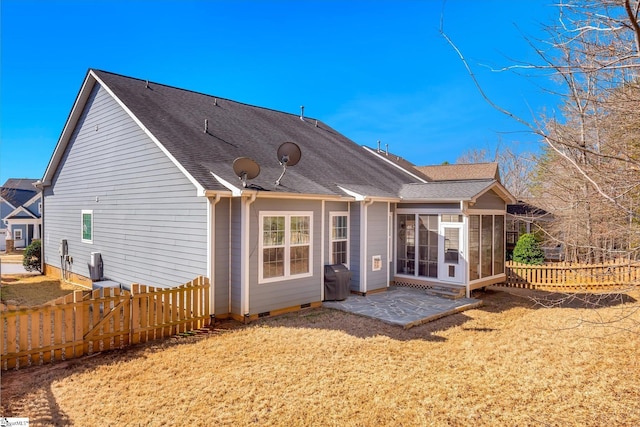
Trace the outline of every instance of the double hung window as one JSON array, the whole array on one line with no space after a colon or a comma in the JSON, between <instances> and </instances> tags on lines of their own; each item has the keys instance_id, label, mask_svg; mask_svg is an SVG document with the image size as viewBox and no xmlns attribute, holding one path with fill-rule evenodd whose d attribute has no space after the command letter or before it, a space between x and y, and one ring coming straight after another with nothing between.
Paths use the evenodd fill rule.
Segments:
<instances>
[{"instance_id":1,"label":"double hung window","mask_svg":"<svg viewBox=\"0 0 640 427\"><path fill-rule=\"evenodd\" d=\"M312 212L285 213L263 212L260 216L260 245L259 262L260 268L259 277L261 283L278 281L284 279L310 276L312 272Z\"/></svg>"},{"instance_id":2,"label":"double hung window","mask_svg":"<svg viewBox=\"0 0 640 427\"><path fill-rule=\"evenodd\" d=\"M349 244L348 237L348 217L347 213L339 212L332 212L330 215L330 243L331 247L330 260L331 264L343 264L348 267L349 250L348 249Z\"/></svg>"}]
</instances>

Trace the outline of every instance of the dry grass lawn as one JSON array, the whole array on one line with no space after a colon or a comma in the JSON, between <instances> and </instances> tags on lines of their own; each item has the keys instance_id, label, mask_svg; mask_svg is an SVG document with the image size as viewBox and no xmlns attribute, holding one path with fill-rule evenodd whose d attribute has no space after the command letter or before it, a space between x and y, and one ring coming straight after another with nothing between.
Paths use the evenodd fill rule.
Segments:
<instances>
[{"instance_id":1,"label":"dry grass lawn","mask_svg":"<svg viewBox=\"0 0 640 427\"><path fill-rule=\"evenodd\" d=\"M85 287L63 282L58 278L39 275L21 275L3 275L1 279L0 296L1 302L9 305L30 306L40 305L66 295L75 290L88 290Z\"/></svg>"},{"instance_id":2,"label":"dry grass lawn","mask_svg":"<svg viewBox=\"0 0 640 427\"><path fill-rule=\"evenodd\" d=\"M2 415L29 417L32 425L140 425L149 426L222 425L299 426L322 425L349 426L449 426L640 426L640 313L637 292L630 298L610 298L599 301L607 307L586 310L579 299L547 308L514 291L493 289L477 296L485 300L485 306L406 330L365 318L326 309L315 309L276 318L264 319L246 326L225 322L207 335L169 340L54 365L2 373Z\"/></svg>"}]
</instances>

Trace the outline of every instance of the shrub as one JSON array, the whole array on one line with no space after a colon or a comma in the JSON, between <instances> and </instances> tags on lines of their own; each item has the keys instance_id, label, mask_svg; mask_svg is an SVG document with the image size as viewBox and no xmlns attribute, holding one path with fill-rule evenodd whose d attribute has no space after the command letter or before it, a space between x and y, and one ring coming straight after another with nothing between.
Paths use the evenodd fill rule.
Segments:
<instances>
[{"instance_id":1,"label":"shrub","mask_svg":"<svg viewBox=\"0 0 640 427\"><path fill-rule=\"evenodd\" d=\"M534 265L540 265L544 263L544 252L540 247L539 242L533 234L527 233L520 236L516 245L513 251L513 261L515 262Z\"/></svg>"},{"instance_id":2,"label":"shrub","mask_svg":"<svg viewBox=\"0 0 640 427\"><path fill-rule=\"evenodd\" d=\"M34 240L25 250L23 256L23 264L24 268L28 271L36 271L41 272L41 240Z\"/></svg>"}]
</instances>

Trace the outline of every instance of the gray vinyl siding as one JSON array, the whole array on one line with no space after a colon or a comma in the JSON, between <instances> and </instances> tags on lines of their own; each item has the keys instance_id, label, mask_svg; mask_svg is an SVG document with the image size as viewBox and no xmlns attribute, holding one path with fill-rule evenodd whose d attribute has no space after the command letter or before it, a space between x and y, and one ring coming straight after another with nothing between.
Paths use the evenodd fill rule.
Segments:
<instances>
[{"instance_id":1,"label":"gray vinyl siding","mask_svg":"<svg viewBox=\"0 0 640 427\"><path fill-rule=\"evenodd\" d=\"M155 286L175 286L207 273L207 198L196 196L196 188L126 113L106 91L96 84L75 129L52 181L52 186L45 190L46 210L44 221L45 262L60 268L58 246L61 239L68 239L69 255L73 257L72 272L89 277L88 264L91 252L101 252L104 264L104 277L125 284L140 283ZM83 243L81 239L81 210L93 210L93 244Z\"/></svg>"},{"instance_id":2,"label":"gray vinyl siding","mask_svg":"<svg viewBox=\"0 0 640 427\"><path fill-rule=\"evenodd\" d=\"M352 273L350 288L353 291L360 292L360 276L361 272L360 253L361 255L360 243L361 227L360 212L362 208L362 202L356 202L351 204L350 225L350 269Z\"/></svg>"},{"instance_id":3,"label":"gray vinyl siding","mask_svg":"<svg viewBox=\"0 0 640 427\"><path fill-rule=\"evenodd\" d=\"M41 203L41 199L42 198L38 197L31 203L27 205L25 205L25 208L38 217L40 217L41 213L38 208L39 208L39 204Z\"/></svg>"},{"instance_id":4,"label":"gray vinyl siding","mask_svg":"<svg viewBox=\"0 0 640 427\"><path fill-rule=\"evenodd\" d=\"M250 224L250 295L249 300L250 314L257 314L321 301L322 278L321 243L322 202L310 200L286 200L258 199L251 205ZM313 212L312 247L313 254L312 263L313 276L297 279L288 279L276 282L266 283L258 283L259 268L258 264L259 260L259 216L261 211L268 211L288 213L298 211Z\"/></svg>"},{"instance_id":5,"label":"gray vinyl siding","mask_svg":"<svg viewBox=\"0 0 640 427\"><path fill-rule=\"evenodd\" d=\"M230 252L231 258L230 270L231 284L231 313L236 314L245 315L242 313L241 300L242 287L241 276L241 269L242 265L240 261L243 257L242 251L241 240L242 233L241 232L242 227L241 220L241 201L238 197L231 200L231 248Z\"/></svg>"},{"instance_id":6,"label":"gray vinyl siding","mask_svg":"<svg viewBox=\"0 0 640 427\"><path fill-rule=\"evenodd\" d=\"M224 315L229 313L229 296L230 274L230 250L231 245L230 236L230 204L231 202L229 198L222 198L215 206L215 263L213 267L213 271L215 292L215 305L213 313L217 315Z\"/></svg>"},{"instance_id":7,"label":"gray vinyl siding","mask_svg":"<svg viewBox=\"0 0 640 427\"><path fill-rule=\"evenodd\" d=\"M497 194L492 190L487 192L478 198L473 208L474 209L502 210L506 210L506 204L504 200Z\"/></svg>"},{"instance_id":8,"label":"gray vinyl siding","mask_svg":"<svg viewBox=\"0 0 640 427\"><path fill-rule=\"evenodd\" d=\"M387 225L388 217L387 202L376 202L367 207L367 252L366 262L367 276L366 290L369 292L374 290L386 288L388 284L388 262L387 253L388 237ZM382 259L382 269L378 271L373 271L372 256L380 255Z\"/></svg>"}]
</instances>

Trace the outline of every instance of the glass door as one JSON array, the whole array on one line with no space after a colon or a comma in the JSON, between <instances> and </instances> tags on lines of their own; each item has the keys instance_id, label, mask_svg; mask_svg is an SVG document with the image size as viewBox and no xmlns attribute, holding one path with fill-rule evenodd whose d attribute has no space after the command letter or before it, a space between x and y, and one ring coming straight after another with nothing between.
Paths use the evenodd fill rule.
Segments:
<instances>
[{"instance_id":1,"label":"glass door","mask_svg":"<svg viewBox=\"0 0 640 427\"><path fill-rule=\"evenodd\" d=\"M441 240L440 251L440 270L438 278L441 280L459 283L463 282L464 278L465 262L463 256L463 224L442 224L440 228L441 230L440 236Z\"/></svg>"},{"instance_id":2,"label":"glass door","mask_svg":"<svg viewBox=\"0 0 640 427\"><path fill-rule=\"evenodd\" d=\"M396 256L397 260L397 265L396 270L398 274L413 275L415 274L415 214L400 214L397 218L398 223L397 240L397 252Z\"/></svg>"}]
</instances>

